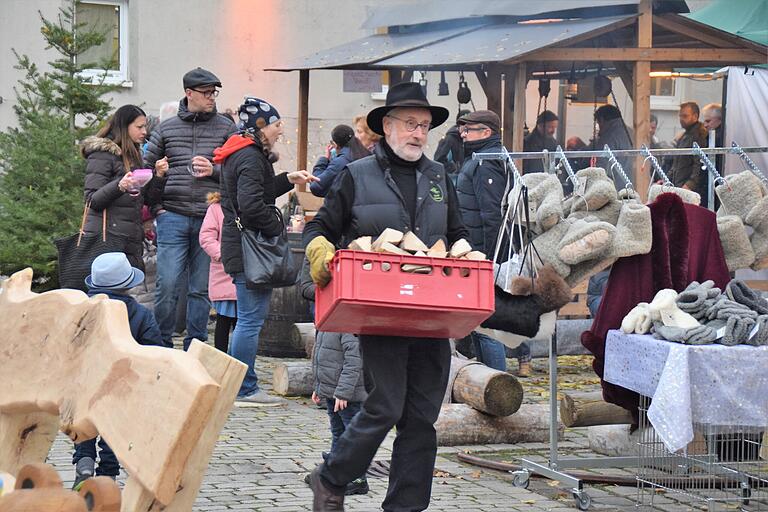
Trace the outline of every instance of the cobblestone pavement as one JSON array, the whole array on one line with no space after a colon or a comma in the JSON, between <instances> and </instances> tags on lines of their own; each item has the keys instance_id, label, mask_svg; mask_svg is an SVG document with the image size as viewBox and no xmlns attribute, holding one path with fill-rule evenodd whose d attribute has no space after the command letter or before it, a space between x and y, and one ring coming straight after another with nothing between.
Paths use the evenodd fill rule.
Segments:
<instances>
[{"instance_id":1,"label":"cobblestone pavement","mask_svg":"<svg viewBox=\"0 0 768 512\"><path fill-rule=\"evenodd\" d=\"M286 512L311 510L311 491L302 479L321 459L321 453L329 448L330 438L326 413L307 399L291 399L287 406L275 408L234 407L221 435L202 486L195 510L208 512L230 510L274 511ZM463 450L496 460L512 461L524 454L543 461L549 450L546 443L525 443L521 444L439 448L430 511L482 512L487 511L555 511L576 510L570 493L549 480L531 478L529 489L513 487L511 474L485 469L459 462L455 455ZM592 510L634 510L635 487L587 486L593 501ZM371 491L366 495L348 497L345 504L348 511L378 511L386 490L386 479L369 478ZM47 461L55 466L68 487L75 476L71 463L72 443L60 433ZM584 429L566 431L566 441L562 444L563 452L584 456L590 455ZM540 393L545 383L545 361L535 361L535 376L526 383L528 402L547 398ZM257 369L265 389L270 389L272 367L278 359L259 357ZM564 385L581 379L588 385L593 385L594 375L578 369L564 375ZM376 460L389 460L393 438L391 433L377 454ZM660 496L656 510L688 510L676 506L673 501ZM627 471L611 471L610 474L634 475Z\"/></svg>"}]
</instances>

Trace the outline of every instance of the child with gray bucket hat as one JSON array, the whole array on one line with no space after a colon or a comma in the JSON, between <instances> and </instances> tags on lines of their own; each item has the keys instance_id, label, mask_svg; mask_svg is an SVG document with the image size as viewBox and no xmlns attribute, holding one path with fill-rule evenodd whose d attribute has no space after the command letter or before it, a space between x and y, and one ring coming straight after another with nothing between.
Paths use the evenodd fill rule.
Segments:
<instances>
[{"instance_id":1,"label":"child with gray bucket hat","mask_svg":"<svg viewBox=\"0 0 768 512\"><path fill-rule=\"evenodd\" d=\"M131 334L139 344L163 346L160 330L152 312L140 304L127 291L144 282L144 273L139 269L131 266L125 254L121 252L103 253L95 259L91 266L91 273L85 280L89 296L104 295L111 299L123 302L126 306ZM78 490L85 480L95 475L116 478L120 470L119 463L114 453L103 438L98 438L99 452L99 463L96 469L96 453L97 437L80 443L76 443L73 461L75 468L75 478L73 489Z\"/></svg>"}]
</instances>

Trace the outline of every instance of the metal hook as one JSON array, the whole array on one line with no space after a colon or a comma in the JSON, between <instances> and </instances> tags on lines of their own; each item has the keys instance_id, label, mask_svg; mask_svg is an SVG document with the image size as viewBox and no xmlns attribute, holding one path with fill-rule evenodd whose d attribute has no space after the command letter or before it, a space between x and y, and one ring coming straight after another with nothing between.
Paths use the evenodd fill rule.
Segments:
<instances>
[{"instance_id":1,"label":"metal hook","mask_svg":"<svg viewBox=\"0 0 768 512\"><path fill-rule=\"evenodd\" d=\"M731 152L737 154L741 159L750 169L755 175L763 181L768 189L768 179L764 173L760 170L754 162L746 153L739 144L732 140L732 147Z\"/></svg>"},{"instance_id":2,"label":"metal hook","mask_svg":"<svg viewBox=\"0 0 768 512\"><path fill-rule=\"evenodd\" d=\"M713 181L716 186L719 183L726 185L729 191L732 191L731 185L720 175L715 166L697 142L693 142L692 147L695 153L700 159L702 163L702 170L708 170L714 179Z\"/></svg>"}]
</instances>

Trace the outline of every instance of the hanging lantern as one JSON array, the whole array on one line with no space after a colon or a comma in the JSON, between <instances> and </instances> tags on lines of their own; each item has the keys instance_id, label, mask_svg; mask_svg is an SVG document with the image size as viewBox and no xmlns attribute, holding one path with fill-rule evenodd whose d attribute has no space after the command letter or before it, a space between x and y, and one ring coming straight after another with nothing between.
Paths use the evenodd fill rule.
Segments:
<instances>
[{"instance_id":1,"label":"hanging lantern","mask_svg":"<svg viewBox=\"0 0 768 512\"><path fill-rule=\"evenodd\" d=\"M575 64L572 64L572 68L570 74L566 87L566 96L568 99L575 100L578 95L578 84L576 79L575 68Z\"/></svg>"},{"instance_id":2,"label":"hanging lantern","mask_svg":"<svg viewBox=\"0 0 768 512\"><path fill-rule=\"evenodd\" d=\"M460 104L465 104L471 102L471 92L464 78L463 71L459 76L459 84L457 94L457 99Z\"/></svg>"},{"instance_id":3,"label":"hanging lantern","mask_svg":"<svg viewBox=\"0 0 768 512\"><path fill-rule=\"evenodd\" d=\"M448 96L449 94L449 90L448 85L445 79L445 72L441 70L441 80L438 87L438 96Z\"/></svg>"},{"instance_id":4,"label":"hanging lantern","mask_svg":"<svg viewBox=\"0 0 768 512\"><path fill-rule=\"evenodd\" d=\"M426 73L427 72L423 71L421 73L421 77L419 81L419 85L421 86L422 90L423 93L426 98L427 94L427 84Z\"/></svg>"},{"instance_id":5,"label":"hanging lantern","mask_svg":"<svg viewBox=\"0 0 768 512\"><path fill-rule=\"evenodd\" d=\"M610 95L612 91L612 84L611 80L607 77L602 75L596 75L594 78L594 92L596 97L600 97L604 98Z\"/></svg>"},{"instance_id":6,"label":"hanging lantern","mask_svg":"<svg viewBox=\"0 0 768 512\"><path fill-rule=\"evenodd\" d=\"M547 98L551 91L551 84L549 79L540 79L538 82L538 92L540 97Z\"/></svg>"}]
</instances>

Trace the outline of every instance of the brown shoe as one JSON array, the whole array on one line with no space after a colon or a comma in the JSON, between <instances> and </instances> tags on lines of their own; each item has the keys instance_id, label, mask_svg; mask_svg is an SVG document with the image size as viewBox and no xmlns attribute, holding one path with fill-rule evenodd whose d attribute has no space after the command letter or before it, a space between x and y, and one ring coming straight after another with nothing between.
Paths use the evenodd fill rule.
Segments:
<instances>
[{"instance_id":1,"label":"brown shoe","mask_svg":"<svg viewBox=\"0 0 768 512\"><path fill-rule=\"evenodd\" d=\"M531 362L520 362L519 365L518 373L518 377L524 377L522 378L530 377L532 372Z\"/></svg>"},{"instance_id":2,"label":"brown shoe","mask_svg":"<svg viewBox=\"0 0 768 512\"><path fill-rule=\"evenodd\" d=\"M323 483L319 473L320 466L314 469L310 475L310 486L313 492L313 512L329 512L344 511L344 495L339 495L335 494Z\"/></svg>"}]
</instances>

